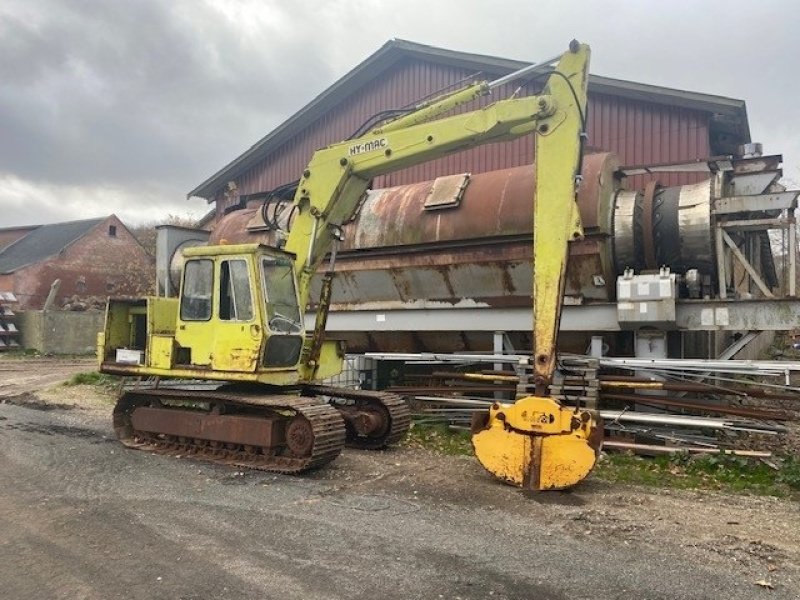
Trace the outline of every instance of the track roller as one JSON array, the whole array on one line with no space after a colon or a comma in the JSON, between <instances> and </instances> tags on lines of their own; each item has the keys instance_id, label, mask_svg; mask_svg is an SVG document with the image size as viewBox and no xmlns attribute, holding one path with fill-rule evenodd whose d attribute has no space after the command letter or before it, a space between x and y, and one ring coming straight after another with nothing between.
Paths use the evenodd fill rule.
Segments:
<instances>
[{"instance_id":1,"label":"track roller","mask_svg":"<svg viewBox=\"0 0 800 600\"><path fill-rule=\"evenodd\" d=\"M193 458L226 465L285 473L300 473L323 466L339 455L345 444L345 424L339 413L322 400L296 395L264 395L216 391L210 392L170 388L138 390L122 394L114 410L113 422L116 435L124 445L160 454Z\"/></svg>"}]
</instances>

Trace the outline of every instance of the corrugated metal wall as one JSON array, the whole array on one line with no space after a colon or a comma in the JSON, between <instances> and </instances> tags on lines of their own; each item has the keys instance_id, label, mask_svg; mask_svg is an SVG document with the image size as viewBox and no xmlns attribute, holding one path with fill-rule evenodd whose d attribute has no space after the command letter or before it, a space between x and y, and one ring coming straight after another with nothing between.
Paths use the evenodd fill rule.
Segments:
<instances>
[{"instance_id":1,"label":"corrugated metal wall","mask_svg":"<svg viewBox=\"0 0 800 600\"><path fill-rule=\"evenodd\" d=\"M425 97L472 78L476 72L419 61L403 60L319 119L266 159L237 179L239 194L250 194L263 192L297 179L316 148L348 138L369 117L383 110L407 106ZM709 153L709 114L680 108L630 100L603 94L592 94L590 89L589 119L589 148L617 152L623 164L631 165L689 160L707 157ZM512 142L487 145L376 178L373 186L380 188L427 180L443 175L465 172L478 173L527 164L533 161L533 143L529 135ZM695 181L697 176L669 175L658 179L667 186ZM499 89L495 98L507 97L514 89ZM225 201L221 194L217 197L218 215L225 207ZM629 185L636 187L643 185L643 179L637 176ZM473 104L462 111L475 109ZM494 74L482 74L490 79Z\"/></svg>"},{"instance_id":2,"label":"corrugated metal wall","mask_svg":"<svg viewBox=\"0 0 800 600\"><path fill-rule=\"evenodd\" d=\"M619 156L621 165L649 165L663 163L687 161L706 158L710 155L709 134L709 114L682 108L635 101L607 95L590 93L588 121L589 143L592 148L614 152ZM659 174L658 181L668 186L697 182L701 176L694 174L676 174ZM645 185L647 178L639 176L630 179L628 188L637 189Z\"/></svg>"}]
</instances>

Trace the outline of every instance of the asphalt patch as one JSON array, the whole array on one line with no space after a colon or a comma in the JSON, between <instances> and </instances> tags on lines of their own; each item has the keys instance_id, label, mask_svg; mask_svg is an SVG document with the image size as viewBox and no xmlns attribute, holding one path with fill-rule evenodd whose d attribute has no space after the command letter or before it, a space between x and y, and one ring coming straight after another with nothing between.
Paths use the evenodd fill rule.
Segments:
<instances>
[{"instance_id":1,"label":"asphalt patch","mask_svg":"<svg viewBox=\"0 0 800 600\"><path fill-rule=\"evenodd\" d=\"M221 485L247 485L255 483L261 483L265 478L264 474L258 471L242 470L227 474L217 478L217 479Z\"/></svg>"},{"instance_id":2,"label":"asphalt patch","mask_svg":"<svg viewBox=\"0 0 800 600\"><path fill-rule=\"evenodd\" d=\"M25 393L3 398L0 403L9 404L35 410L43 411L62 410L72 410L78 408L74 405L55 403L46 403L33 394L29 393Z\"/></svg>"},{"instance_id":3,"label":"asphalt patch","mask_svg":"<svg viewBox=\"0 0 800 600\"><path fill-rule=\"evenodd\" d=\"M33 423L26 423L11 423L2 425L2 429L23 431L29 433L36 433L46 435L57 435L75 438L93 440L93 443L109 443L115 441L94 430L54 424L44 425Z\"/></svg>"},{"instance_id":4,"label":"asphalt patch","mask_svg":"<svg viewBox=\"0 0 800 600\"><path fill-rule=\"evenodd\" d=\"M572 490L558 490L540 491L523 489L521 491L523 496L534 502L544 505L571 506L584 506L587 502Z\"/></svg>"},{"instance_id":5,"label":"asphalt patch","mask_svg":"<svg viewBox=\"0 0 800 600\"><path fill-rule=\"evenodd\" d=\"M340 499L336 498L324 497L325 501L348 509L363 512L379 512L392 515L399 515L411 513L420 510L419 504L399 498L376 494L348 494L346 498Z\"/></svg>"}]
</instances>

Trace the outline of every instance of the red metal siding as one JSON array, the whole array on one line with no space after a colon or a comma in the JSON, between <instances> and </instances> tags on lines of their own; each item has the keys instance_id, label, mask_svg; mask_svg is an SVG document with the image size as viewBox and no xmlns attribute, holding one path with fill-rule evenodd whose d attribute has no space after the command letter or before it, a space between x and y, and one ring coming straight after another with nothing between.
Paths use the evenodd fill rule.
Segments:
<instances>
[{"instance_id":1,"label":"red metal siding","mask_svg":"<svg viewBox=\"0 0 800 600\"><path fill-rule=\"evenodd\" d=\"M313 123L267 158L241 175L237 181L239 194L249 194L263 192L297 179L316 149L347 138L370 116L382 110L410 105L422 98L471 78L476 73L426 62L403 60ZM590 149L612 151L618 154L623 165L649 164L705 158L709 153L709 114L686 109L643 102L590 92L590 103L588 112L589 144ZM533 160L533 145L530 135L511 142L487 145L376 178L373 187L388 187L433 179L438 176L466 172L477 173L530 164ZM658 179L667 186L696 181L696 175L663 175ZM512 85L496 92L496 98L507 97L513 90ZM645 178L635 177L628 187L642 187ZM221 194L217 196L218 215L226 206ZM474 104L459 111L474 110ZM480 102L484 105L490 102L488 98Z\"/></svg>"},{"instance_id":2,"label":"red metal siding","mask_svg":"<svg viewBox=\"0 0 800 600\"><path fill-rule=\"evenodd\" d=\"M599 94L590 94L588 117L589 143L590 148L615 152L619 156L621 165L640 165L687 161L706 158L710 155L709 136L709 114L681 108L634 101L622 98ZM696 182L700 179L700 174L659 174L658 180L664 185L670 186ZM637 175L628 182L628 187L632 189L642 188L649 178Z\"/></svg>"}]
</instances>

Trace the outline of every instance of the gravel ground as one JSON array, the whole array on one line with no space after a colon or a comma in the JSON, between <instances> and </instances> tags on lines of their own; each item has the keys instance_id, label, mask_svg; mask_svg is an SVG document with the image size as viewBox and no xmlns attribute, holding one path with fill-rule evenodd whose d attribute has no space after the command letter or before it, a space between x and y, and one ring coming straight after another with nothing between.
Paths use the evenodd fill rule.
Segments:
<instances>
[{"instance_id":1,"label":"gravel ground","mask_svg":"<svg viewBox=\"0 0 800 600\"><path fill-rule=\"evenodd\" d=\"M124 449L113 440L108 397L93 387L78 386L19 396L0 404L0 585L3 598L168 599L257 598L314 599L503 598L572 599L800 598L800 512L796 503L778 499L620 486L592 478L570 493L527 494L496 482L471 458L438 456L423 450L399 449L374 453L347 451L331 465L304 478L247 472Z\"/></svg>"}]
</instances>

